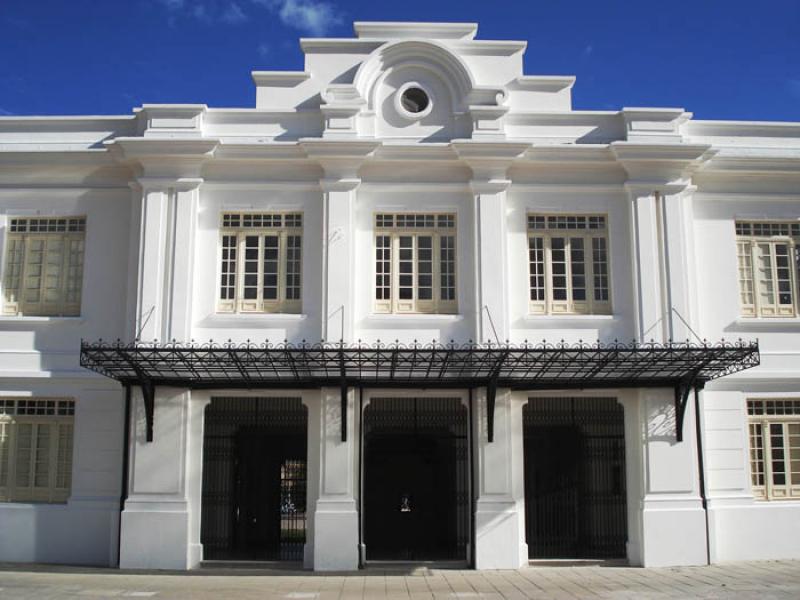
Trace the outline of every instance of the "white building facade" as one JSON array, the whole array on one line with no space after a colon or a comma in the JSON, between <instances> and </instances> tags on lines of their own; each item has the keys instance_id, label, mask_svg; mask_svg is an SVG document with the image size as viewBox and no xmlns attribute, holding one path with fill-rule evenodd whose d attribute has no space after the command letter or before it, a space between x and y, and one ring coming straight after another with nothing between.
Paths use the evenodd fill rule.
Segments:
<instances>
[{"instance_id":1,"label":"white building facade","mask_svg":"<svg viewBox=\"0 0 800 600\"><path fill-rule=\"evenodd\" d=\"M524 42L475 40L475 24L356 23L353 39L303 39L304 72L254 72L256 108L222 109L198 105L145 105L124 117L0 117L0 298L0 561L74 563L188 570L210 560L287 560L318 570L351 570L381 561L452 561L479 569L518 568L537 558L620 558L641 566L694 565L740 560L800 557L800 123L699 121L682 109L571 110L572 77L523 75Z\"/></svg>"}]
</instances>

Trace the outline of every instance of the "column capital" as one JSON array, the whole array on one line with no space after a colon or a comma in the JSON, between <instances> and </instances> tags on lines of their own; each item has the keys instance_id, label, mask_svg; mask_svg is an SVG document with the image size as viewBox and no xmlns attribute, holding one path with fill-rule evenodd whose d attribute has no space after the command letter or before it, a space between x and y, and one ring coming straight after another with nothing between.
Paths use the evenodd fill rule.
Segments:
<instances>
[{"instance_id":1,"label":"column capital","mask_svg":"<svg viewBox=\"0 0 800 600\"><path fill-rule=\"evenodd\" d=\"M472 171L474 180L479 181L485 181L506 180L508 169L514 161L520 159L531 146L527 143L490 141L468 141L456 141L451 144L461 161L467 165Z\"/></svg>"},{"instance_id":2,"label":"column capital","mask_svg":"<svg viewBox=\"0 0 800 600\"><path fill-rule=\"evenodd\" d=\"M219 140L208 138L118 138L104 144L113 159L119 163L127 165L139 173L143 173L148 177L172 179L195 178L200 177L205 163L214 156L219 145Z\"/></svg>"},{"instance_id":3,"label":"column capital","mask_svg":"<svg viewBox=\"0 0 800 600\"><path fill-rule=\"evenodd\" d=\"M678 183L637 182L633 181L628 181L623 185L631 200L635 201L642 198L652 197L655 193L659 193L663 197L680 197L697 191L697 186L688 182Z\"/></svg>"},{"instance_id":4,"label":"column capital","mask_svg":"<svg viewBox=\"0 0 800 600\"><path fill-rule=\"evenodd\" d=\"M512 182L508 179L491 179L487 180L481 179L473 179L468 183L474 195L489 195L498 194L507 191Z\"/></svg>"},{"instance_id":5,"label":"column capital","mask_svg":"<svg viewBox=\"0 0 800 600\"><path fill-rule=\"evenodd\" d=\"M344 177L342 178L330 177L320 179L319 183L321 190L326 193L331 192L350 192L356 190L361 183L361 179L357 177Z\"/></svg>"},{"instance_id":6,"label":"column capital","mask_svg":"<svg viewBox=\"0 0 800 600\"><path fill-rule=\"evenodd\" d=\"M322 139L302 139L299 143L300 147L306 152L307 157L321 166L327 179L341 180L346 179L358 179L358 171L365 160L370 157L382 143L375 141L338 140Z\"/></svg>"},{"instance_id":7,"label":"column capital","mask_svg":"<svg viewBox=\"0 0 800 600\"><path fill-rule=\"evenodd\" d=\"M132 189L144 192L155 191L166 191L170 189L177 191L190 191L198 188L204 183L204 179L200 177L154 177L142 176L128 184Z\"/></svg>"}]
</instances>

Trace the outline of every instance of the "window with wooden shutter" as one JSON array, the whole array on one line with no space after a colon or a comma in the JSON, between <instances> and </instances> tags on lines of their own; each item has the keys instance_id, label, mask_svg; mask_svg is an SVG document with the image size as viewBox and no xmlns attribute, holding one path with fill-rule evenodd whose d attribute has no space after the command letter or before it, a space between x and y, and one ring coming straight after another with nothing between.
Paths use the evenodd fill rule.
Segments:
<instances>
[{"instance_id":1,"label":"window with wooden shutter","mask_svg":"<svg viewBox=\"0 0 800 600\"><path fill-rule=\"evenodd\" d=\"M737 257L741 312L744 317L794 317L798 315L797 281L798 277L798 253L797 244L800 239L800 222L775 222L737 221L735 225L737 237Z\"/></svg>"},{"instance_id":2,"label":"window with wooden shutter","mask_svg":"<svg viewBox=\"0 0 800 600\"><path fill-rule=\"evenodd\" d=\"M771 500L800 498L800 399L752 399L747 402L752 489L756 497Z\"/></svg>"},{"instance_id":3,"label":"window with wooden shutter","mask_svg":"<svg viewBox=\"0 0 800 600\"><path fill-rule=\"evenodd\" d=\"M300 313L302 308L302 213L223 213L221 222L219 283L217 308L219 312L262 313Z\"/></svg>"},{"instance_id":4,"label":"window with wooden shutter","mask_svg":"<svg viewBox=\"0 0 800 600\"><path fill-rule=\"evenodd\" d=\"M609 277L608 235L605 215L550 215L528 214L529 309L531 314L607 314L611 312Z\"/></svg>"},{"instance_id":5,"label":"window with wooden shutter","mask_svg":"<svg viewBox=\"0 0 800 600\"><path fill-rule=\"evenodd\" d=\"M70 494L73 449L74 401L61 399L0 399L0 501L21 502L46 502L53 503L66 502Z\"/></svg>"},{"instance_id":6,"label":"window with wooden shutter","mask_svg":"<svg viewBox=\"0 0 800 600\"><path fill-rule=\"evenodd\" d=\"M375 272L374 307L376 313L405 313L452 314L457 312L456 261L456 220L454 214L418 213L380 213L375 215Z\"/></svg>"},{"instance_id":7,"label":"window with wooden shutter","mask_svg":"<svg viewBox=\"0 0 800 600\"><path fill-rule=\"evenodd\" d=\"M4 300L3 313L7 315L38 316L78 316L80 311L85 239L85 217L63 217L17 218L10 218L7 240L4 280Z\"/></svg>"}]
</instances>

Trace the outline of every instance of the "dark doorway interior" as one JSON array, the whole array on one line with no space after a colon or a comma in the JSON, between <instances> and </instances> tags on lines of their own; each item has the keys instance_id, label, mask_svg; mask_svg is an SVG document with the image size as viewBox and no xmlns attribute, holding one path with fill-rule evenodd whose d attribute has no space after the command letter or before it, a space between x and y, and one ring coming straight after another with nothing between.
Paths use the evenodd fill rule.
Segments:
<instances>
[{"instance_id":1,"label":"dark doorway interior","mask_svg":"<svg viewBox=\"0 0 800 600\"><path fill-rule=\"evenodd\" d=\"M364 413L364 538L367 560L427 561L432 560L467 560L469 533L469 467L468 412L458 398L390 398L372 400Z\"/></svg>"},{"instance_id":2,"label":"dark doorway interior","mask_svg":"<svg viewBox=\"0 0 800 600\"><path fill-rule=\"evenodd\" d=\"M206 409L204 442L201 535L205 560L241 560L302 561L306 532L306 482L307 412L298 398L215 398Z\"/></svg>"},{"instance_id":3,"label":"dark doorway interior","mask_svg":"<svg viewBox=\"0 0 800 600\"><path fill-rule=\"evenodd\" d=\"M526 535L530 558L623 558L626 554L627 526L623 408L612 398L532 398L524 410L524 446L526 514Z\"/></svg>"}]
</instances>

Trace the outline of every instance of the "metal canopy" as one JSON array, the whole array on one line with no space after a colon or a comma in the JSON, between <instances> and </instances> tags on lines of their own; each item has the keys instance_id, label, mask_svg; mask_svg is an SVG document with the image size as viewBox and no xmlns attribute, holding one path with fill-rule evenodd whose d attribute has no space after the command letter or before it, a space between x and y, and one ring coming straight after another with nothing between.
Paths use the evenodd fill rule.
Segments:
<instances>
[{"instance_id":1,"label":"metal canopy","mask_svg":"<svg viewBox=\"0 0 800 600\"><path fill-rule=\"evenodd\" d=\"M757 366L760 361L757 342L702 344L683 343L537 344L397 344L351 345L328 343L302 344L244 344L115 343L82 341L80 365L128 385L139 385L143 393L148 420L148 440L152 439L152 424L155 385L204 389L217 388L240 389L340 387L344 410L348 387L438 388L487 388L489 439L493 437L493 410L496 389L535 390L658 387L675 388L678 422L680 426L690 389L704 386L707 381ZM346 440L345 420L341 437Z\"/></svg>"}]
</instances>

